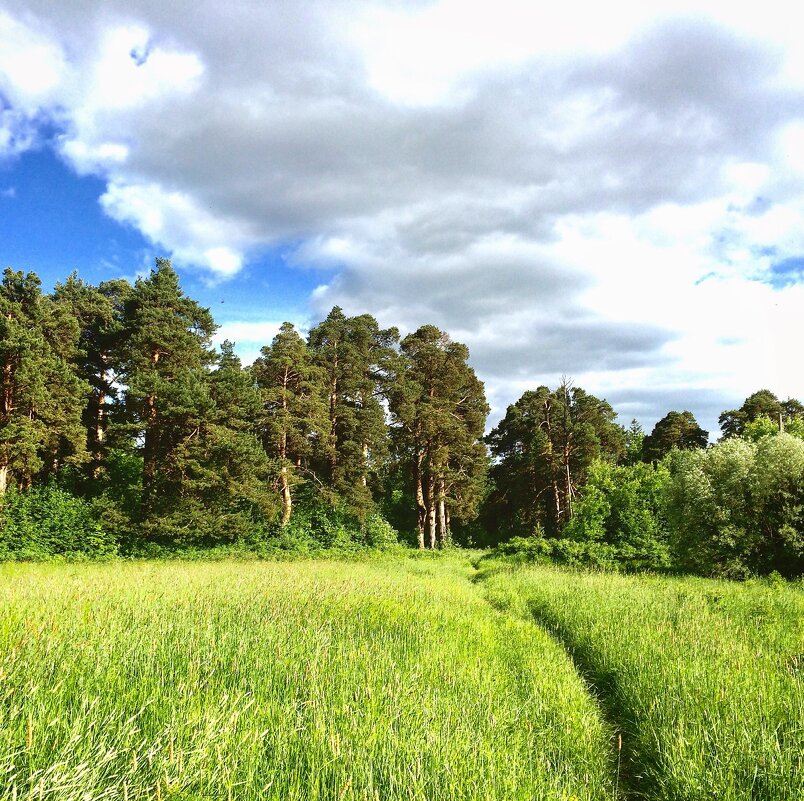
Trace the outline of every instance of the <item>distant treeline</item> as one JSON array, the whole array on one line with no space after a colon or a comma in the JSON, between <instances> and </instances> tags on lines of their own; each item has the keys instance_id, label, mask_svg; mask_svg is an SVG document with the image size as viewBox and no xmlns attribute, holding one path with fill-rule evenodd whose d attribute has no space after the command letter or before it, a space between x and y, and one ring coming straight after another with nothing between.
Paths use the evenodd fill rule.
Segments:
<instances>
[{"instance_id":1,"label":"distant treeline","mask_svg":"<svg viewBox=\"0 0 804 801\"><path fill-rule=\"evenodd\" d=\"M733 574L778 570L789 575L802 571L802 512L804 407L795 399L782 402L764 389L720 417L726 442L706 450L708 437L689 412L670 412L646 437L635 423L625 430L608 403L568 384L526 392L488 437L483 436L488 410L483 386L468 363L468 349L429 324L400 340L397 329L382 329L369 313L348 318L338 306L304 338L287 322L252 366L243 367L228 341L216 352L210 345L216 326L210 312L185 295L168 260L159 259L148 277L89 285L74 274L44 295L37 275L6 270L0 288L0 492L3 518L0 558L36 558L53 554L160 553L166 549L222 545L299 550L387 546L400 536L423 549L458 544L490 546L513 540L509 548L539 558L631 568L677 568ZM710 492L704 499L691 476L699 476Z\"/></svg>"}]
</instances>

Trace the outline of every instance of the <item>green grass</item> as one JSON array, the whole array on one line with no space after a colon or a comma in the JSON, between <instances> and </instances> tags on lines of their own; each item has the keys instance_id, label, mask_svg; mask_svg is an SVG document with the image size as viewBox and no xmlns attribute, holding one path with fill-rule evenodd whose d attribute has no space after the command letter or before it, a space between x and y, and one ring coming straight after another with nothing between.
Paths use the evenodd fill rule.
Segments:
<instances>
[{"instance_id":1,"label":"green grass","mask_svg":"<svg viewBox=\"0 0 804 801\"><path fill-rule=\"evenodd\" d=\"M680 801L737 801L801 801L804 797L804 591L791 585L743 584L688 578L633 577L571 573L545 568L500 569L490 568L484 584L489 599L497 606L543 624L569 649L600 699L603 709L623 736L623 778L630 797Z\"/></svg>"},{"instance_id":2,"label":"green grass","mask_svg":"<svg viewBox=\"0 0 804 801\"><path fill-rule=\"evenodd\" d=\"M78 801L98 799L327 799L428 799L553 799L587 801L612 798L615 770L610 730L562 647L538 625L494 610L467 578L472 569L457 559L393 560L361 564L314 561L299 563L116 563L105 565L0 565L0 799Z\"/></svg>"}]
</instances>

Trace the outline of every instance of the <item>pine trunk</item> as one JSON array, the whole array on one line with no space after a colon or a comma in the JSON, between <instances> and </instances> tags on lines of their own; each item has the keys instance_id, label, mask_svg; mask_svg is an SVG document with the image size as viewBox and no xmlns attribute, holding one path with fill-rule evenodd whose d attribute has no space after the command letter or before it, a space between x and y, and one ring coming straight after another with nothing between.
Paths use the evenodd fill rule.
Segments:
<instances>
[{"instance_id":1,"label":"pine trunk","mask_svg":"<svg viewBox=\"0 0 804 801\"><path fill-rule=\"evenodd\" d=\"M337 374L339 363L336 350L330 389L330 453L329 457L330 479L334 483L337 466L337 411L338 389L338 381Z\"/></svg>"},{"instance_id":2,"label":"pine trunk","mask_svg":"<svg viewBox=\"0 0 804 801\"><path fill-rule=\"evenodd\" d=\"M572 486L570 469L569 458L569 454L565 452L566 494L565 504L569 518L571 518L573 513L572 508Z\"/></svg>"},{"instance_id":3,"label":"pine trunk","mask_svg":"<svg viewBox=\"0 0 804 801\"><path fill-rule=\"evenodd\" d=\"M291 519L292 511L292 498L287 466L283 465L280 473L281 479L282 497L283 505L282 526L287 525Z\"/></svg>"},{"instance_id":4,"label":"pine trunk","mask_svg":"<svg viewBox=\"0 0 804 801\"><path fill-rule=\"evenodd\" d=\"M158 466L158 449L157 414L155 397L151 395L146 398L146 421L143 454L143 490L141 507L143 518L147 518L151 510L151 502Z\"/></svg>"},{"instance_id":5,"label":"pine trunk","mask_svg":"<svg viewBox=\"0 0 804 801\"><path fill-rule=\"evenodd\" d=\"M438 511L439 539L441 547L446 546L449 542L449 532L446 520L445 489L444 478L439 478Z\"/></svg>"},{"instance_id":6,"label":"pine trunk","mask_svg":"<svg viewBox=\"0 0 804 801\"><path fill-rule=\"evenodd\" d=\"M427 487L427 516L429 532L429 546L431 550L435 550L437 543L437 534L434 485L433 479L428 476Z\"/></svg>"},{"instance_id":7,"label":"pine trunk","mask_svg":"<svg viewBox=\"0 0 804 801\"><path fill-rule=\"evenodd\" d=\"M422 551L425 547L425 531L426 507L423 488L421 467L422 457L419 455L416 462L416 492L417 512L418 534L418 546Z\"/></svg>"},{"instance_id":8,"label":"pine trunk","mask_svg":"<svg viewBox=\"0 0 804 801\"><path fill-rule=\"evenodd\" d=\"M291 519L292 511L292 497L290 485L289 473L287 464L288 450L287 444L288 440L287 427L282 432L279 445L279 455L282 462L282 466L280 472L280 478L283 508L282 521L282 526L287 525ZM286 370L283 386L282 406L285 414L285 421L287 421L288 406L287 397L288 378Z\"/></svg>"}]
</instances>

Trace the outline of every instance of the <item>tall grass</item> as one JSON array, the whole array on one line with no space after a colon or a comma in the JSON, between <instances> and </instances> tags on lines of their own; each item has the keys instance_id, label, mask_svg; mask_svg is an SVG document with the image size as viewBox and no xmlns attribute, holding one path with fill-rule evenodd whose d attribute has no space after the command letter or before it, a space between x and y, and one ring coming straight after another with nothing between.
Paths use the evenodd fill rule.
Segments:
<instances>
[{"instance_id":1,"label":"tall grass","mask_svg":"<svg viewBox=\"0 0 804 801\"><path fill-rule=\"evenodd\" d=\"M323 562L0 566L0 799L78 801L98 799L284 799L314 800L392 799L552 799L588 801L613 797L610 733L561 646L535 625L494 611L467 579L468 567L456 561L400 560L364 564Z\"/></svg>"},{"instance_id":2,"label":"tall grass","mask_svg":"<svg viewBox=\"0 0 804 801\"><path fill-rule=\"evenodd\" d=\"M490 569L485 586L494 605L514 610L545 625L566 645L590 681L623 739L623 775L632 796L660 800L799 801L804 798L804 592L790 585L753 583L741 584L708 580L570 573L547 568Z\"/></svg>"}]
</instances>

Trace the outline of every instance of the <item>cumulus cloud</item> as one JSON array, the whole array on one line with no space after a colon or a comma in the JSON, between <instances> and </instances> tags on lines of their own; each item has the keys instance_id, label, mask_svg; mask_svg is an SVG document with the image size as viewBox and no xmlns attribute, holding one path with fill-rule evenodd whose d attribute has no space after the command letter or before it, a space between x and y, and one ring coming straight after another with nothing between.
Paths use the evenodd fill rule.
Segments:
<instances>
[{"instance_id":1,"label":"cumulus cloud","mask_svg":"<svg viewBox=\"0 0 804 801\"><path fill-rule=\"evenodd\" d=\"M712 2L667 5L570 3L546 13L530 3L505 0L488 10L451 0L405 4L372 2L196 4L191 15L165 3L80 0L69 4L8 0L0 14L0 157L32 147L44 119L59 130L58 148L76 170L105 178L104 211L216 280L233 279L262 248L293 247L292 264L327 266L333 273L312 295L311 309L321 315L335 303L408 330L432 321L470 345L475 364L500 404L524 387L567 373L590 389L643 392L642 415L661 417L676 388L700 399L750 391L761 375L784 385L786 373L768 374L769 327L758 324L796 295L799 273L787 267L804 252L804 147L804 74L795 35L768 6L753 13ZM786 316L785 333L801 337L801 324Z\"/></svg>"}]
</instances>

